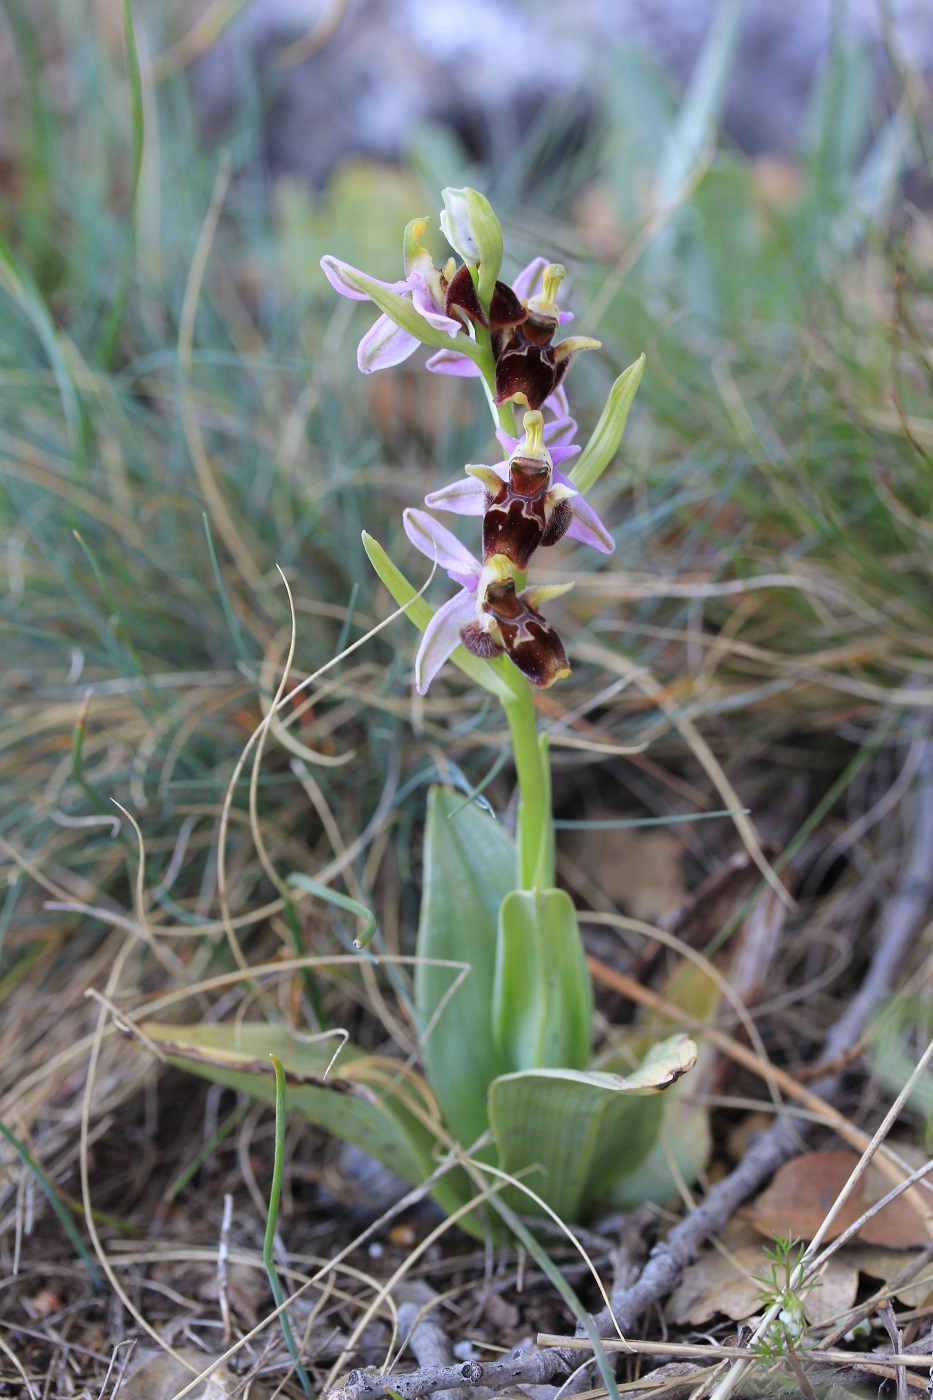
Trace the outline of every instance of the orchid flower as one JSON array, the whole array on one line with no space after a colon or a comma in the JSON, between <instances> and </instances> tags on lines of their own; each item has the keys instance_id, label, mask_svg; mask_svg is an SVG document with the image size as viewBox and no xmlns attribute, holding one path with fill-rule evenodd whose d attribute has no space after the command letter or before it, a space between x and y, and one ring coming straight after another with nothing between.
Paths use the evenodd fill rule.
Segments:
<instances>
[{"instance_id":1,"label":"orchid flower","mask_svg":"<svg viewBox=\"0 0 933 1400\"><path fill-rule=\"evenodd\" d=\"M488 321L472 311L471 315L494 333L507 330L522 322L527 315L526 304L543 290L543 272L549 265L547 259L539 256L534 259L519 273L510 287L500 282L497 283ZM426 366L431 372L460 377L478 377L482 372L477 364L460 353L442 348L428 359ZM464 274L469 278L469 269L464 265L457 273L455 279L459 285L464 283ZM573 312L560 312L560 323L573 320ZM466 310L466 298L470 293L463 285L464 301L460 302Z\"/></svg>"},{"instance_id":2,"label":"orchid flower","mask_svg":"<svg viewBox=\"0 0 933 1400\"><path fill-rule=\"evenodd\" d=\"M503 554L493 555L485 565L476 560L452 533L422 510L406 509L403 518L407 536L422 553L445 569L452 581L460 584L460 592L439 608L425 630L415 663L416 687L424 695L437 672L461 643L474 655L490 660L504 653L532 683L544 689L571 672L560 637L538 610L538 604L567 591L571 584L526 588L517 593L511 563Z\"/></svg>"},{"instance_id":3,"label":"orchid flower","mask_svg":"<svg viewBox=\"0 0 933 1400\"><path fill-rule=\"evenodd\" d=\"M580 452L578 447L565 441L577 426L568 416L545 425L540 411L524 414L525 436L519 440L499 429L497 436L510 455L508 460L494 465L467 465L467 476L425 496L426 506L463 515L483 515L483 559L499 552L507 555L518 570L525 570L536 547L554 545L565 534L604 553L613 553L616 544L601 520L556 464Z\"/></svg>"},{"instance_id":4,"label":"orchid flower","mask_svg":"<svg viewBox=\"0 0 933 1400\"><path fill-rule=\"evenodd\" d=\"M525 402L531 410L538 410L560 385L573 357L582 350L598 348L601 343L589 337L572 337L556 345L552 344L553 337L562 322L562 315L557 304L556 292L566 272L560 264L549 264L541 271L542 291L524 300L527 315L524 321L505 332L494 343L496 362L494 403L501 404L509 400Z\"/></svg>"},{"instance_id":5,"label":"orchid flower","mask_svg":"<svg viewBox=\"0 0 933 1400\"><path fill-rule=\"evenodd\" d=\"M454 339L464 328L464 321L458 316L449 314L447 294L449 285L455 278L455 263L452 257L443 269L436 268L430 254L419 242L430 219L420 218L411 221L406 227L403 242L405 278L396 282L384 282L364 274L370 281L387 290L409 295L416 311L435 330L445 331ZM357 360L360 370L365 373L394 366L406 360L421 343L415 335L398 325L387 314L381 314L359 343ZM321 259L321 266L331 285L342 295L355 300L369 300L368 294L358 288L347 274L361 275L358 270L328 254Z\"/></svg>"},{"instance_id":6,"label":"orchid flower","mask_svg":"<svg viewBox=\"0 0 933 1400\"><path fill-rule=\"evenodd\" d=\"M559 387L573 357L580 351L599 347L601 343L589 337L573 337L556 345L552 344L554 333L573 315L560 310L556 298L557 289L565 274L564 268L540 257L533 260L518 276L510 289L497 282L496 288L513 295L515 303L500 299L504 314L497 317L497 305L494 297L488 322L496 364L495 381L495 404L501 404L512 399L526 403L533 410L540 409ZM432 372L467 377L476 376L481 372L476 364L457 352L443 348L427 360L427 368ZM524 309L524 315L518 317L515 304Z\"/></svg>"}]
</instances>

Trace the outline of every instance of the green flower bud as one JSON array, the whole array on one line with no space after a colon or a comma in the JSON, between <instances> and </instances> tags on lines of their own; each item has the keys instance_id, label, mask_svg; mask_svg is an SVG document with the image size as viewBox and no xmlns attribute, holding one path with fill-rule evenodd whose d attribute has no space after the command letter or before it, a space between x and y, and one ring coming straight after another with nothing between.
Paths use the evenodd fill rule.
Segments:
<instances>
[{"instance_id":1,"label":"green flower bud","mask_svg":"<svg viewBox=\"0 0 933 1400\"><path fill-rule=\"evenodd\" d=\"M503 253L503 238L501 226L488 200L475 189L467 188L447 188L442 191L445 207L440 216L441 228L449 243L466 263L479 268L478 293L483 306L488 310L501 266Z\"/></svg>"}]
</instances>

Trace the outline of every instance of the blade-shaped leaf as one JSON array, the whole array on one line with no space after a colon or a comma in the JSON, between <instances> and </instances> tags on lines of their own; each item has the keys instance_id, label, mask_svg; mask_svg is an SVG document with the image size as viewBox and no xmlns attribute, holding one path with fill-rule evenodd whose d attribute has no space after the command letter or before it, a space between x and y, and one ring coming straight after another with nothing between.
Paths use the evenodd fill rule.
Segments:
<instances>
[{"instance_id":1,"label":"blade-shaped leaf","mask_svg":"<svg viewBox=\"0 0 933 1400\"><path fill-rule=\"evenodd\" d=\"M513 890L503 901L499 915L499 930L492 1013L493 1037L508 1071L547 1067L578 1069L588 1064L591 1052L593 1001L592 986L573 903L565 890Z\"/></svg>"},{"instance_id":2,"label":"blade-shaped leaf","mask_svg":"<svg viewBox=\"0 0 933 1400\"><path fill-rule=\"evenodd\" d=\"M573 486L583 494L589 491L611 462L618 450L627 422L628 414L644 372L647 357L643 354L615 380L597 424L587 444L571 472L569 478Z\"/></svg>"},{"instance_id":3,"label":"blade-shaped leaf","mask_svg":"<svg viewBox=\"0 0 933 1400\"><path fill-rule=\"evenodd\" d=\"M578 1219L590 1203L606 1192L612 1182L633 1171L652 1149L661 1120L662 1102L658 1091L668 1087L693 1066L697 1052L691 1039L679 1034L658 1045L637 1072L625 1077L599 1071L537 1070L505 1075L491 1084L489 1096L489 1117L500 1155L500 1166L512 1174L522 1172L522 1179L567 1221ZM524 1197L521 1209L530 1209ZM542 1170L526 1172L535 1165Z\"/></svg>"},{"instance_id":4,"label":"blade-shaped leaf","mask_svg":"<svg viewBox=\"0 0 933 1400\"><path fill-rule=\"evenodd\" d=\"M372 1056L351 1045L344 1045L330 1070L339 1041L333 1038L311 1041L294 1035L287 1027L256 1022L176 1025L145 1021L140 1032L164 1054L169 1063L274 1105L275 1081L269 1056L273 1053L281 1060L287 1075L288 1107L346 1142L356 1145L415 1186L433 1172L437 1161L437 1139L428 1124L437 1111L424 1082L386 1057ZM466 1179L459 1171L441 1179L433 1193L445 1210L453 1210L465 1199Z\"/></svg>"},{"instance_id":5,"label":"blade-shaped leaf","mask_svg":"<svg viewBox=\"0 0 933 1400\"><path fill-rule=\"evenodd\" d=\"M420 960L415 972L415 995L426 1073L451 1132L466 1147L487 1129L487 1086L505 1068L492 1040L491 1019L499 906L515 883L514 845L502 825L474 806L464 804L462 795L436 786L429 793L425 839L423 892L417 949ZM437 961L469 965L465 977L456 966L437 966Z\"/></svg>"}]
</instances>

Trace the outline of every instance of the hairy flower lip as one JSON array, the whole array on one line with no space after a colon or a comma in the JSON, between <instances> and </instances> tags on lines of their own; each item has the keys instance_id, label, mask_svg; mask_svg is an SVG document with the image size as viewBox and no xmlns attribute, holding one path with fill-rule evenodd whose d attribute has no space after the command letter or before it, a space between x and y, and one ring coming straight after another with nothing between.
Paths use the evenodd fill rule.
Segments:
<instances>
[{"instance_id":1,"label":"hairy flower lip","mask_svg":"<svg viewBox=\"0 0 933 1400\"><path fill-rule=\"evenodd\" d=\"M519 326L503 336L496 355L494 400L497 406L512 400L527 403L530 409L538 410L559 387L574 356L583 350L600 348L601 343L590 337L572 337L555 345L549 343L539 344L525 336L525 326Z\"/></svg>"},{"instance_id":2,"label":"hairy flower lip","mask_svg":"<svg viewBox=\"0 0 933 1400\"><path fill-rule=\"evenodd\" d=\"M538 288L543 289L543 274L550 264L548 259L538 255L517 274L511 286L497 281L491 306L492 328L499 335L508 334L527 319L527 311L523 304L538 294ZM479 377L481 372L477 364L457 351L445 349L437 351L428 358L426 367L430 372L458 377ZM573 320L573 313L562 311L558 315L560 325ZM464 296L469 300L469 293L463 284ZM461 269L455 274L454 281L460 276ZM567 412L566 399L562 409Z\"/></svg>"},{"instance_id":3,"label":"hairy flower lip","mask_svg":"<svg viewBox=\"0 0 933 1400\"><path fill-rule=\"evenodd\" d=\"M404 529L410 540L425 556L445 569L452 580L461 584L460 591L438 609L425 630L415 663L416 688L423 695L439 670L461 642L475 655L489 660L505 652L520 671L534 684L544 689L569 673L569 664L559 636L533 604L556 590L530 588L516 594L510 561L499 554L482 566L449 530L423 511L410 507L403 512ZM486 607L490 585L499 585L490 608ZM510 586L517 602L506 601Z\"/></svg>"},{"instance_id":4,"label":"hairy flower lip","mask_svg":"<svg viewBox=\"0 0 933 1400\"><path fill-rule=\"evenodd\" d=\"M572 519L566 532L568 538L590 546L605 554L612 554L615 549L615 542L605 525L583 496L576 491L571 480L555 467L552 476L552 485L570 488L574 493L571 503ZM485 513L487 491L481 479L468 475L424 496L424 502L430 509L470 516L480 516ZM502 461L483 468L493 473L503 482L507 481L510 463ZM552 458L556 451L551 447Z\"/></svg>"}]
</instances>

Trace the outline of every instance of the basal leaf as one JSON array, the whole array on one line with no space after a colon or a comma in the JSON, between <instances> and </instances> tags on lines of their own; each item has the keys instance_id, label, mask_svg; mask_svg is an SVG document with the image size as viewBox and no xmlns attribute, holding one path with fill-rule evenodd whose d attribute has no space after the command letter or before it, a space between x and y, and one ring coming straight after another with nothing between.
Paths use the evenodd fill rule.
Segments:
<instances>
[{"instance_id":1,"label":"basal leaf","mask_svg":"<svg viewBox=\"0 0 933 1400\"><path fill-rule=\"evenodd\" d=\"M423 893L417 948L419 959L415 976L415 995L426 1073L452 1134L467 1147L487 1129L487 1092L490 1082L506 1068L492 1042L491 1019L499 906L514 885L515 857L513 843L502 825L472 805L464 805L463 795L435 786L429 794L425 836ZM438 962L468 965L465 977L456 966L438 966Z\"/></svg>"},{"instance_id":2,"label":"basal leaf","mask_svg":"<svg viewBox=\"0 0 933 1400\"><path fill-rule=\"evenodd\" d=\"M414 1186L426 1179L437 1165L437 1137L430 1125L438 1112L425 1083L391 1059L369 1055L347 1043L330 1069L339 1041L333 1038L311 1041L297 1036L286 1027L256 1022L176 1025L145 1021L139 1030L164 1054L169 1063L273 1105L275 1101L275 1081L269 1056L275 1053L287 1072L287 1107L341 1139L361 1148ZM442 1179L433 1193L445 1211L453 1210L465 1199L466 1179L458 1172Z\"/></svg>"},{"instance_id":3,"label":"basal leaf","mask_svg":"<svg viewBox=\"0 0 933 1400\"><path fill-rule=\"evenodd\" d=\"M687 1036L677 1035L660 1044L635 1073L625 1077L599 1071L537 1070L504 1075L492 1084L489 1095L489 1119L499 1151L499 1166L517 1175L566 1220L575 1220L618 1179L635 1170L653 1147L661 1118L662 1102L659 1091L671 1085L695 1063L695 1046ZM533 1209L525 1198L522 1210Z\"/></svg>"},{"instance_id":4,"label":"basal leaf","mask_svg":"<svg viewBox=\"0 0 933 1400\"><path fill-rule=\"evenodd\" d=\"M513 890L502 903L499 915L499 930L492 1014L493 1036L504 1063L510 1071L548 1067L577 1069L589 1064L591 1049L593 1002L592 985L578 928L574 904L565 890Z\"/></svg>"}]
</instances>

